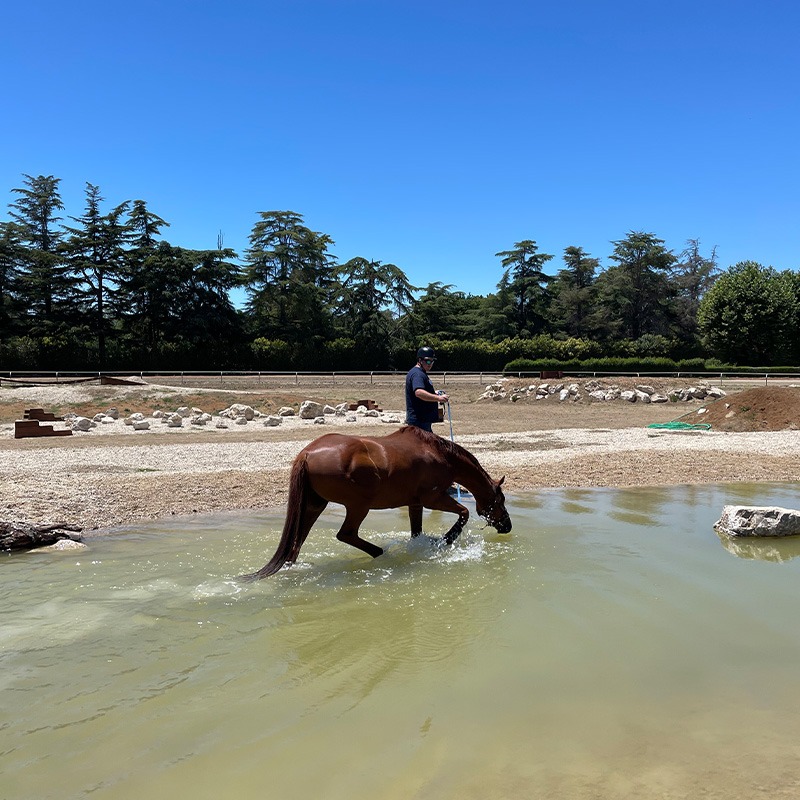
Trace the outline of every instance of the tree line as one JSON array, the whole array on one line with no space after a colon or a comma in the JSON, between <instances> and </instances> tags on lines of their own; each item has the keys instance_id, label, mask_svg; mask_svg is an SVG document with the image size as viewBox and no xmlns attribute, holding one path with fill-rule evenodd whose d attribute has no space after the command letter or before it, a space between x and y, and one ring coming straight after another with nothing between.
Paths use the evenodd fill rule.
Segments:
<instances>
[{"instance_id":1,"label":"tree line","mask_svg":"<svg viewBox=\"0 0 800 800\"><path fill-rule=\"evenodd\" d=\"M107 207L99 187L87 182L83 211L66 217L57 177L25 175L9 206L9 219L0 222L0 370L404 369L421 343L433 344L447 358L440 366L450 369L498 369L514 358L578 361L606 356L621 358L713 359L732 365L800 364L800 273L746 261L721 270L715 250L703 253L698 239L690 239L678 254L653 233L634 231L614 242L606 265L576 245L565 248L559 269L544 270L556 256L540 252L535 240L524 239L497 253L499 278L494 293L472 296L440 282L414 287L400 266L358 256L341 263L333 254L334 239L307 226L302 215L292 211L260 211L242 256L225 247L199 251L168 242L163 233L170 225L139 199ZM229 293L243 288L247 298L243 308L235 308Z\"/></svg>"}]
</instances>

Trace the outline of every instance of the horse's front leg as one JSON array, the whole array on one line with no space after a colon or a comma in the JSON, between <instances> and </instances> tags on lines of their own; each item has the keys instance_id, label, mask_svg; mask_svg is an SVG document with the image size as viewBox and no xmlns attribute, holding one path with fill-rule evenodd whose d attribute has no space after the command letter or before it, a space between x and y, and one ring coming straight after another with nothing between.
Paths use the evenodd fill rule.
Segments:
<instances>
[{"instance_id":1,"label":"horse's front leg","mask_svg":"<svg viewBox=\"0 0 800 800\"><path fill-rule=\"evenodd\" d=\"M448 545L453 544L460 535L468 520L469 516L469 511L466 507L459 503L450 495L446 493L443 493L426 505L432 509L455 513L458 515L458 519L443 537L443 542Z\"/></svg>"},{"instance_id":2,"label":"horse's front leg","mask_svg":"<svg viewBox=\"0 0 800 800\"><path fill-rule=\"evenodd\" d=\"M421 536L423 529L422 523L423 517L423 505L409 505L408 509L409 514L411 538Z\"/></svg>"}]
</instances>

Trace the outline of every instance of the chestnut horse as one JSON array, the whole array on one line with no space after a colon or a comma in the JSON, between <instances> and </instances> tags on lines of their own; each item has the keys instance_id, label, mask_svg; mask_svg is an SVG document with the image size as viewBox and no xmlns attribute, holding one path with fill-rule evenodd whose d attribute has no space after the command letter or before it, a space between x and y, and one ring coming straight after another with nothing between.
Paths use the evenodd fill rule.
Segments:
<instances>
[{"instance_id":1,"label":"chestnut horse","mask_svg":"<svg viewBox=\"0 0 800 800\"><path fill-rule=\"evenodd\" d=\"M286 564L294 562L310 530L329 502L339 503L346 508L345 519L337 535L338 539L376 557L384 553L381 548L359 537L359 527L370 510L408 506L412 538L422 534L423 507L458 514L458 519L442 539L447 544L453 544L469 518L469 510L447 493L454 482L466 487L475 497L477 513L500 533L508 533L512 527L501 486L504 479L493 481L473 455L464 448L437 435L412 426L406 426L389 435L381 437L363 437L334 433L325 435L312 442L299 453L292 466L286 517L280 543L271 560L260 571L240 577L245 580L257 580L274 574Z\"/></svg>"}]
</instances>

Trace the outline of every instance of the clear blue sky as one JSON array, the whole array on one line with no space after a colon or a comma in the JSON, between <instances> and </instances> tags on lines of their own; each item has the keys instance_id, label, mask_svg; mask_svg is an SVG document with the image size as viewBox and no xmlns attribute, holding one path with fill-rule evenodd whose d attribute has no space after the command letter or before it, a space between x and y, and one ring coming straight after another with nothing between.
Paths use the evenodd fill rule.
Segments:
<instances>
[{"instance_id":1,"label":"clear blue sky","mask_svg":"<svg viewBox=\"0 0 800 800\"><path fill-rule=\"evenodd\" d=\"M748 258L783 269L800 267L800 5L784 0L721 0L516 2L329 0L125 3L39 0L4 8L0 48L4 92L0 130L0 220L23 173L59 176L68 214L81 214L86 181L99 185L109 207L126 199L142 199L171 225L165 238L188 248L214 248L221 229L225 245L243 254L251 228L261 210L299 211L310 228L331 235L341 262L357 255L397 264L416 286L439 280L476 295L492 292L502 272L495 253L532 238L559 269L565 246L580 246L607 265L612 244L632 230L652 231L678 253L689 238L698 238L705 253L716 245L722 268Z\"/></svg>"}]
</instances>

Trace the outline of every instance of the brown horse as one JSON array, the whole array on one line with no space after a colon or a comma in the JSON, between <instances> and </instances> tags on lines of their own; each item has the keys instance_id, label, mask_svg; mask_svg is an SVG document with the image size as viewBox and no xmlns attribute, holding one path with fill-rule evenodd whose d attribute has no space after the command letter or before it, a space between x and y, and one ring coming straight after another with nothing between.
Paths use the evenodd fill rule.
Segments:
<instances>
[{"instance_id":1,"label":"brown horse","mask_svg":"<svg viewBox=\"0 0 800 800\"><path fill-rule=\"evenodd\" d=\"M260 570L250 575L241 576L245 580L256 580L274 574L286 564L294 562L310 530L329 502L339 503L346 508L345 519L337 535L338 539L376 557L384 553L381 548L359 537L358 529L370 510L408 506L412 538L422 534L423 508L452 512L458 515L457 521L443 537L444 543L453 544L469 518L469 510L447 493L454 482L466 487L475 497L477 513L501 533L508 533L512 527L501 488L504 479L493 481L473 455L464 448L432 433L408 425L386 437L361 437L335 433L325 435L312 442L299 453L292 466L286 519L278 549L270 561Z\"/></svg>"}]
</instances>

